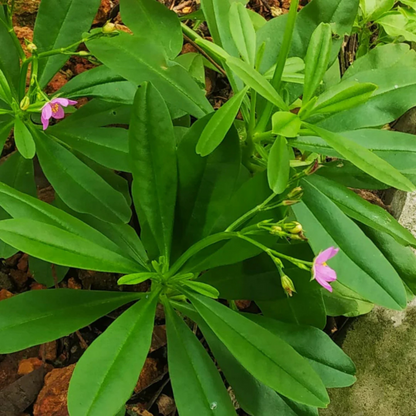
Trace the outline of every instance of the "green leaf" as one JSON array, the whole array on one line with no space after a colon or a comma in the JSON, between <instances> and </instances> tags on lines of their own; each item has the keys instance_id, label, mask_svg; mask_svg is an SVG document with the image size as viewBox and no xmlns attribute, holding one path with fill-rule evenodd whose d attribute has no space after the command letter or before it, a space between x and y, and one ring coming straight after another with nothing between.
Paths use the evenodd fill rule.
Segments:
<instances>
[{"instance_id":1,"label":"green leaf","mask_svg":"<svg viewBox=\"0 0 416 416\"><path fill-rule=\"evenodd\" d=\"M283 99L264 76L259 73L248 64L241 60L230 55L226 60L227 66L249 87L253 89L263 97L282 110L288 110L288 106Z\"/></svg>"},{"instance_id":2,"label":"green leaf","mask_svg":"<svg viewBox=\"0 0 416 416\"><path fill-rule=\"evenodd\" d=\"M406 305L405 291L399 277L393 268L377 248L364 234L354 222L350 219L327 197L305 178L301 183L305 191L302 202L292 207L298 221L303 225L310 244L315 254L331 246L339 247L340 250L336 257L331 260L332 267L336 270L339 281L372 302L398 311Z\"/></svg>"},{"instance_id":3,"label":"green leaf","mask_svg":"<svg viewBox=\"0 0 416 416\"><path fill-rule=\"evenodd\" d=\"M351 317L354 317L369 313L374 308L374 304L365 299L361 296L338 281L331 283L334 292L324 291L323 295L327 315L337 317L343 315Z\"/></svg>"},{"instance_id":4,"label":"green leaf","mask_svg":"<svg viewBox=\"0 0 416 416\"><path fill-rule=\"evenodd\" d=\"M111 169L128 172L130 171L130 166L128 154L128 129L110 127L80 128L76 128L59 129L52 131L57 138L74 149L89 157L98 163Z\"/></svg>"},{"instance_id":5,"label":"green leaf","mask_svg":"<svg viewBox=\"0 0 416 416\"><path fill-rule=\"evenodd\" d=\"M21 154L25 159L32 159L35 155L36 151L36 147L32 135L27 127L23 121L18 117L16 117L14 125L14 137L17 148Z\"/></svg>"},{"instance_id":6,"label":"green leaf","mask_svg":"<svg viewBox=\"0 0 416 416\"><path fill-rule=\"evenodd\" d=\"M177 204L175 219L175 252L180 255L182 250L186 249L199 240L211 234L219 215L223 212L235 189L240 171L240 148L238 134L233 126L223 141L211 154L204 158L196 154L195 147L201 134L212 119L210 115L195 123L183 138L178 148L178 166L179 178Z\"/></svg>"},{"instance_id":7,"label":"green leaf","mask_svg":"<svg viewBox=\"0 0 416 416\"><path fill-rule=\"evenodd\" d=\"M369 83L358 83L354 81L347 82L342 82L334 86L320 95L311 113L311 114L334 113L346 110L360 105L366 102L372 96L373 92L377 89L376 85Z\"/></svg>"},{"instance_id":8,"label":"green leaf","mask_svg":"<svg viewBox=\"0 0 416 416\"><path fill-rule=\"evenodd\" d=\"M75 155L44 133L38 132L35 138L37 148L37 152L40 164L45 175L63 201L69 206L76 211L90 214L105 221L117 223L125 223L129 221L131 214L129 206L121 193L115 190L90 168L78 159Z\"/></svg>"},{"instance_id":9,"label":"green leaf","mask_svg":"<svg viewBox=\"0 0 416 416\"><path fill-rule=\"evenodd\" d=\"M325 308L322 295L323 290L318 283L310 281L310 273L301 270L297 268L285 268L285 271L292 280L296 289L296 294L289 298L281 286L280 281L275 282L280 285L277 294L277 299L271 300L262 300L256 302L262 311L264 315L271 318L298 325L308 325L323 329L326 324L326 317ZM297 253L292 255L297 257Z\"/></svg>"},{"instance_id":10,"label":"green leaf","mask_svg":"<svg viewBox=\"0 0 416 416\"><path fill-rule=\"evenodd\" d=\"M416 248L416 239L409 230L405 228L393 217L384 209L376 205L370 203L349 189L331 180L317 175L313 175L307 179L312 184L335 203L348 216L370 227L388 234L395 238L398 242L404 245L411 245Z\"/></svg>"},{"instance_id":11,"label":"green leaf","mask_svg":"<svg viewBox=\"0 0 416 416\"><path fill-rule=\"evenodd\" d=\"M90 324L96 320L123 305L139 298L143 294L133 293L126 293L103 291L90 291L63 289L43 290L26 292L0 302L0 352L4 354L13 352L58 339Z\"/></svg>"},{"instance_id":12,"label":"green leaf","mask_svg":"<svg viewBox=\"0 0 416 416\"><path fill-rule=\"evenodd\" d=\"M318 416L317 409L297 403L279 395L270 388L260 382L245 369L230 352L214 333L190 304L179 303L175 302L175 307L198 324L228 382L231 386L238 402L243 409L251 415L274 416L277 414L295 416Z\"/></svg>"},{"instance_id":13,"label":"green leaf","mask_svg":"<svg viewBox=\"0 0 416 416\"><path fill-rule=\"evenodd\" d=\"M321 23L314 31L311 37L308 48L305 60L305 81L302 101L304 105L309 102L314 95L323 78L326 71L327 71L331 56L332 40L332 33L331 26L326 23Z\"/></svg>"},{"instance_id":14,"label":"green leaf","mask_svg":"<svg viewBox=\"0 0 416 416\"><path fill-rule=\"evenodd\" d=\"M219 415L223 416L236 415L233 405L217 369L203 346L189 328L173 309L167 301L165 307L168 344L168 362L175 402L182 416L210 416Z\"/></svg>"},{"instance_id":15,"label":"green leaf","mask_svg":"<svg viewBox=\"0 0 416 416\"><path fill-rule=\"evenodd\" d=\"M209 121L202 132L196 147L196 152L203 157L207 156L213 152L221 143L224 139L229 130L233 124L236 117L242 104L243 100L246 95L248 87L246 87L235 95L220 108Z\"/></svg>"},{"instance_id":16,"label":"green leaf","mask_svg":"<svg viewBox=\"0 0 416 416\"><path fill-rule=\"evenodd\" d=\"M354 375L356 371L355 367L351 359L333 342L329 336L322 331L316 328L308 326L288 324L280 321L254 314L244 314L247 318L260 325L291 345L299 354L306 358L312 367L319 375L327 388L342 387L347 387L353 384L356 380Z\"/></svg>"},{"instance_id":17,"label":"green leaf","mask_svg":"<svg viewBox=\"0 0 416 416\"><path fill-rule=\"evenodd\" d=\"M87 42L88 47L94 55L115 72L137 85L147 81L153 83L158 90L163 92L163 99L196 117L201 117L212 112L212 108L199 86L189 73L179 64L172 62L167 63L163 49L159 46L144 39L135 37L122 32L118 36L107 38L102 38Z\"/></svg>"},{"instance_id":18,"label":"green leaf","mask_svg":"<svg viewBox=\"0 0 416 416\"><path fill-rule=\"evenodd\" d=\"M205 92L205 74L204 59L202 55L198 53L186 53L178 56L175 61L184 67L201 87Z\"/></svg>"},{"instance_id":19,"label":"green leaf","mask_svg":"<svg viewBox=\"0 0 416 416\"><path fill-rule=\"evenodd\" d=\"M230 22L230 31L235 44L240 54L244 61L254 67L256 56L256 35L254 27L248 11L244 5L240 3L235 3L231 5L229 14Z\"/></svg>"},{"instance_id":20,"label":"green leaf","mask_svg":"<svg viewBox=\"0 0 416 416\"><path fill-rule=\"evenodd\" d=\"M28 254L46 261L59 265L97 271L120 273L130 273L142 270L142 266L115 252L111 251L75 234L69 232L52 225L30 219L9 219L0 221L0 238L8 244Z\"/></svg>"},{"instance_id":21,"label":"green leaf","mask_svg":"<svg viewBox=\"0 0 416 416\"><path fill-rule=\"evenodd\" d=\"M311 129L322 138L334 149L344 157L362 170L380 181L397 188L406 191L411 192L415 190L415 186L395 168L374 153L362 146L342 135L325 130L318 127L310 125Z\"/></svg>"},{"instance_id":22,"label":"green leaf","mask_svg":"<svg viewBox=\"0 0 416 416\"><path fill-rule=\"evenodd\" d=\"M78 362L70 383L68 394L68 409L71 414L79 416L101 416L105 414L111 415L116 414L120 408L130 397L136 384L150 347L154 322L154 317L158 299L158 293L154 292L149 298L143 299L132 306L112 323L89 347Z\"/></svg>"},{"instance_id":23,"label":"green leaf","mask_svg":"<svg viewBox=\"0 0 416 416\"><path fill-rule=\"evenodd\" d=\"M414 42L416 41L416 35L412 26L409 26L409 21L407 17L403 14L398 11L392 11L385 14L377 19L377 23L382 26L385 31L390 37L395 38L401 38L407 41Z\"/></svg>"},{"instance_id":24,"label":"green leaf","mask_svg":"<svg viewBox=\"0 0 416 416\"><path fill-rule=\"evenodd\" d=\"M219 291L215 288L212 286L202 282L196 281L191 281L187 280L189 281L185 281L181 284L188 287L194 291L210 298L217 299L218 299L219 295Z\"/></svg>"},{"instance_id":25,"label":"green leaf","mask_svg":"<svg viewBox=\"0 0 416 416\"><path fill-rule=\"evenodd\" d=\"M368 70L395 67L414 67L416 64L416 52L410 48L409 44L401 43L395 44L379 45L372 49L367 54L353 62L349 67L343 76L343 81L355 75Z\"/></svg>"},{"instance_id":26,"label":"green leaf","mask_svg":"<svg viewBox=\"0 0 416 416\"><path fill-rule=\"evenodd\" d=\"M13 126L13 124L14 120L8 122L7 121L0 123L0 149L3 149L3 147L8 137Z\"/></svg>"},{"instance_id":27,"label":"green leaf","mask_svg":"<svg viewBox=\"0 0 416 416\"><path fill-rule=\"evenodd\" d=\"M84 0L61 0L58 5L55 0L42 0L42 4L39 8L35 24L33 41L36 45L38 49L38 53L46 52L54 49L67 47L81 40L83 33L89 30L100 5L100 0L93 0L85 2ZM68 59L68 55L62 54L58 54L45 58L39 60L39 82L43 88ZM75 45L72 50L76 50Z\"/></svg>"},{"instance_id":28,"label":"green leaf","mask_svg":"<svg viewBox=\"0 0 416 416\"><path fill-rule=\"evenodd\" d=\"M367 102L357 107L337 113L325 119L319 123L319 126L335 132L351 130L367 127L382 126L397 119L408 110L416 105L416 69L403 66L368 70L358 73L348 79L353 79L357 82L364 83L372 83L378 86L377 90L373 94Z\"/></svg>"},{"instance_id":29,"label":"green leaf","mask_svg":"<svg viewBox=\"0 0 416 416\"><path fill-rule=\"evenodd\" d=\"M3 184L6 184L17 190L22 191L32 196L36 196L37 192L34 176L34 168L32 160L24 159L19 152L15 152L7 157L5 161L0 166L0 215L0 219L6 219L11 218L10 212L15 210L8 210L4 208L5 198L1 190L4 187L8 188L9 187ZM0 244L0 258L8 258L15 254L18 250L1 241Z\"/></svg>"},{"instance_id":30,"label":"green leaf","mask_svg":"<svg viewBox=\"0 0 416 416\"><path fill-rule=\"evenodd\" d=\"M55 281L54 274L56 278L56 283L59 283L63 280L69 269L70 268L55 265L41 260L35 257L29 257L29 269L32 276L35 280L37 282L44 285L49 288L55 286Z\"/></svg>"},{"instance_id":31,"label":"green leaf","mask_svg":"<svg viewBox=\"0 0 416 416\"><path fill-rule=\"evenodd\" d=\"M52 225L74 234L106 249L117 253L129 259L126 255L127 250L119 248L112 240L119 242L111 234L108 238L100 232L74 217L55 207L36 198L20 192L0 182L0 206L13 218L30 219ZM27 176L24 176L20 179L26 181ZM29 171L23 170L22 175ZM0 180L2 179L0 172ZM15 185L11 182L10 185Z\"/></svg>"},{"instance_id":32,"label":"green leaf","mask_svg":"<svg viewBox=\"0 0 416 416\"><path fill-rule=\"evenodd\" d=\"M7 19L4 12L3 7L0 10L0 41L2 52L0 55L0 70L4 75L11 90L16 98L20 76L20 64L19 53L8 29L5 23Z\"/></svg>"},{"instance_id":33,"label":"green leaf","mask_svg":"<svg viewBox=\"0 0 416 416\"><path fill-rule=\"evenodd\" d=\"M394 268L402 279L414 294L416 291L416 277L415 273L416 267L416 257L414 251L409 247L404 247L398 242L385 232L366 226L362 226L362 228L365 233L374 243L384 255Z\"/></svg>"},{"instance_id":34,"label":"green leaf","mask_svg":"<svg viewBox=\"0 0 416 416\"><path fill-rule=\"evenodd\" d=\"M304 404L321 407L326 406L329 400L326 390L318 376L304 359L291 347L285 342L268 331L244 317L215 301L187 291L187 295L196 309L214 332L241 364L254 376L263 383L289 398Z\"/></svg>"},{"instance_id":35,"label":"green leaf","mask_svg":"<svg viewBox=\"0 0 416 416\"><path fill-rule=\"evenodd\" d=\"M306 54L307 48L312 35L315 29L322 23L329 23L335 35L332 41L332 62L337 56L345 35L350 35L353 24L358 10L359 0L313 0L299 12L296 22L291 49L289 56L295 56L303 58ZM257 33L257 46L260 47L264 42L266 45L260 69L262 73L266 71L276 63L281 46L284 32L287 20L287 15L282 15L267 22Z\"/></svg>"},{"instance_id":36,"label":"green leaf","mask_svg":"<svg viewBox=\"0 0 416 416\"><path fill-rule=\"evenodd\" d=\"M135 273L126 275L121 277L117 282L118 285L134 285L139 284L158 275L153 272L141 272L139 273Z\"/></svg>"},{"instance_id":37,"label":"green leaf","mask_svg":"<svg viewBox=\"0 0 416 416\"><path fill-rule=\"evenodd\" d=\"M363 13L364 17L368 22L376 20L383 14L387 12L392 9L395 3L395 0L365 0L361 2L361 9Z\"/></svg>"},{"instance_id":38,"label":"green leaf","mask_svg":"<svg viewBox=\"0 0 416 416\"><path fill-rule=\"evenodd\" d=\"M175 209L177 181L177 167L175 139L173 127L167 107L162 97L156 88L151 84L146 83L140 87L136 95L129 132L129 141L133 179L133 197L141 224L147 223L153 237L157 243L160 254L165 256L168 262L170 257Z\"/></svg>"},{"instance_id":39,"label":"green leaf","mask_svg":"<svg viewBox=\"0 0 416 416\"><path fill-rule=\"evenodd\" d=\"M135 35L157 43L164 49L168 58L173 59L181 52L183 41L182 31L179 20L175 12L171 11L164 5L154 0L120 0L121 15L124 23L133 31Z\"/></svg>"},{"instance_id":40,"label":"green leaf","mask_svg":"<svg viewBox=\"0 0 416 416\"><path fill-rule=\"evenodd\" d=\"M288 185L290 169L290 155L289 153L286 139L282 136L277 136L271 148L268 160L268 167L267 171L268 175L268 180L270 188L274 193L279 194L283 193L287 186Z\"/></svg>"},{"instance_id":41,"label":"green leaf","mask_svg":"<svg viewBox=\"0 0 416 416\"><path fill-rule=\"evenodd\" d=\"M273 114L272 119L272 130L273 134L279 135L287 137L297 137L301 126L301 121L298 115L294 114L290 112L284 112L280 111L282 112L277 112Z\"/></svg>"},{"instance_id":42,"label":"green leaf","mask_svg":"<svg viewBox=\"0 0 416 416\"><path fill-rule=\"evenodd\" d=\"M217 0L201 0L201 6L211 34L215 44L221 46L229 55L238 56L238 52L231 33L230 22L230 10L231 4L229 1Z\"/></svg>"}]
</instances>

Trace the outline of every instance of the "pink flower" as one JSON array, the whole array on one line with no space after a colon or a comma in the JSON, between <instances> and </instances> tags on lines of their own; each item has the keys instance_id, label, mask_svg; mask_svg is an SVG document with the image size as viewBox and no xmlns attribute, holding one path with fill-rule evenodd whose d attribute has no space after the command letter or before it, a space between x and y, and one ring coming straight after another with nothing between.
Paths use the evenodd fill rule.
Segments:
<instances>
[{"instance_id":1,"label":"pink flower","mask_svg":"<svg viewBox=\"0 0 416 416\"><path fill-rule=\"evenodd\" d=\"M64 118L65 114L62 107L66 107L69 105L73 105L77 103L77 101L70 100L65 98L57 98L53 99L42 107L41 119L43 127L43 131L47 129L49 125L49 121L51 118L60 119Z\"/></svg>"},{"instance_id":2,"label":"pink flower","mask_svg":"<svg viewBox=\"0 0 416 416\"><path fill-rule=\"evenodd\" d=\"M315 258L312 269L313 273L313 278L322 286L329 291L332 292L332 288L328 282L332 282L336 280L337 276L335 270L329 267L326 262L337 254L339 250L339 248L330 247L322 252Z\"/></svg>"}]
</instances>

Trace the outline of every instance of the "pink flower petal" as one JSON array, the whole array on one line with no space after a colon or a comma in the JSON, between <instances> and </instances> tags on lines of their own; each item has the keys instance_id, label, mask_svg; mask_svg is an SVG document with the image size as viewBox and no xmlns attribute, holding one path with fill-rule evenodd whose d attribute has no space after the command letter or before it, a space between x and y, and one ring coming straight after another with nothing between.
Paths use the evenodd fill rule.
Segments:
<instances>
[{"instance_id":1,"label":"pink flower petal","mask_svg":"<svg viewBox=\"0 0 416 416\"><path fill-rule=\"evenodd\" d=\"M67 107L69 103L69 100L65 98L54 98L56 99L52 99L51 102L53 104L57 104L61 105L65 107Z\"/></svg>"},{"instance_id":2,"label":"pink flower petal","mask_svg":"<svg viewBox=\"0 0 416 416\"><path fill-rule=\"evenodd\" d=\"M49 124L49 118L44 118L42 114L41 119L41 121L43 126L43 130L46 130L48 128Z\"/></svg>"},{"instance_id":3,"label":"pink flower petal","mask_svg":"<svg viewBox=\"0 0 416 416\"><path fill-rule=\"evenodd\" d=\"M74 105L78 103L78 101L68 99L70 100L68 100L69 104L70 105Z\"/></svg>"},{"instance_id":4,"label":"pink flower petal","mask_svg":"<svg viewBox=\"0 0 416 416\"><path fill-rule=\"evenodd\" d=\"M53 118L58 119L63 119L65 117L65 113L62 107L60 105L58 109L52 116Z\"/></svg>"},{"instance_id":5,"label":"pink flower petal","mask_svg":"<svg viewBox=\"0 0 416 416\"><path fill-rule=\"evenodd\" d=\"M327 266L317 265L316 266L316 274L321 277L320 278L325 280L329 282L334 281L338 278L337 277L335 270Z\"/></svg>"},{"instance_id":6,"label":"pink flower petal","mask_svg":"<svg viewBox=\"0 0 416 416\"><path fill-rule=\"evenodd\" d=\"M338 253L339 249L339 248L330 247L319 254L316 258L315 262L321 264L327 261L332 258Z\"/></svg>"},{"instance_id":7,"label":"pink flower petal","mask_svg":"<svg viewBox=\"0 0 416 416\"><path fill-rule=\"evenodd\" d=\"M52 115L52 109L50 103L46 103L42 108L42 117L45 119L50 119Z\"/></svg>"}]
</instances>

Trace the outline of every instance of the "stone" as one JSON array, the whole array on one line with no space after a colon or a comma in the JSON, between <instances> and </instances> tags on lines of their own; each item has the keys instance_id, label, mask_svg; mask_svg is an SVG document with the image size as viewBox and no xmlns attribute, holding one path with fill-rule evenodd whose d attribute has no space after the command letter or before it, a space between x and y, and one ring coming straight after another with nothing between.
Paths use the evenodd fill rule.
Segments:
<instances>
[{"instance_id":1,"label":"stone","mask_svg":"<svg viewBox=\"0 0 416 416\"><path fill-rule=\"evenodd\" d=\"M327 409L320 410L320 416L410 416L415 414L416 404L416 373L414 369L416 365L416 351L413 347L416 343L416 299L409 304L407 311L392 311L377 307L370 313L355 320L347 332L342 345L343 350L355 362L357 369L357 381L352 387L341 389L330 389L329 394L332 402Z\"/></svg>"},{"instance_id":2,"label":"stone","mask_svg":"<svg viewBox=\"0 0 416 416\"><path fill-rule=\"evenodd\" d=\"M39 394L35 403L33 412L34 416L69 416L67 405L67 396L70 380L76 364L74 364L64 368L55 369L46 375L45 380L45 384Z\"/></svg>"}]
</instances>

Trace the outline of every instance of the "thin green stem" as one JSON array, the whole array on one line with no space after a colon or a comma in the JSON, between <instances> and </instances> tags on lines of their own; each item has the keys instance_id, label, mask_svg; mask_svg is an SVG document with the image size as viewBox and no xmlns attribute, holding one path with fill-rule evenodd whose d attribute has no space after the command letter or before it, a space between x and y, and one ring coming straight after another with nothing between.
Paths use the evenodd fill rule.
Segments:
<instances>
[{"instance_id":1,"label":"thin green stem","mask_svg":"<svg viewBox=\"0 0 416 416\"><path fill-rule=\"evenodd\" d=\"M278 58L276 68L271 83L277 92L280 90L284 68L289 54L297 15L297 9L299 4L299 0L292 0L291 3L288 18L280 51ZM266 128L273 112L274 106L272 103L268 102L263 112L260 117L258 124L255 131L262 134Z\"/></svg>"}]
</instances>

